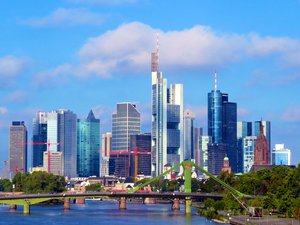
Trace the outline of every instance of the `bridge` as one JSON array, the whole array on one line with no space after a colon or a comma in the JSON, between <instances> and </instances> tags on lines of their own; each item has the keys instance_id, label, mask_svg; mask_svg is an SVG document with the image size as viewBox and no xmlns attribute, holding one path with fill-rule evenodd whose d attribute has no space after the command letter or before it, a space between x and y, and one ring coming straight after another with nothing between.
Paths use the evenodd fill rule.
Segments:
<instances>
[{"instance_id":1,"label":"bridge","mask_svg":"<svg viewBox=\"0 0 300 225\"><path fill-rule=\"evenodd\" d=\"M226 189L234 196L237 201L241 198L252 198L252 196L245 195L219 179L208 172L194 163L187 160L173 167L162 174L130 190L126 193L114 192L103 192L81 193L70 193L48 194L26 194L0 197L0 204L19 205L23 205L23 214L30 214L30 205L36 204L47 201L55 199L59 199L64 201L64 209L70 209L70 198L83 199L83 198L104 197L115 198L119 199L119 209L126 209L126 198L157 198L172 199L172 209L179 209L179 200L184 198L185 202L185 210L187 215L191 213L191 203L192 199L202 200L206 198L220 199L224 196L220 194L200 193L191 193L191 170L193 167L197 169L211 178L221 185ZM184 172L184 192L173 192L161 193L157 192L143 193L137 193L137 191L157 180L162 178L167 174L179 168L182 167Z\"/></svg>"}]
</instances>

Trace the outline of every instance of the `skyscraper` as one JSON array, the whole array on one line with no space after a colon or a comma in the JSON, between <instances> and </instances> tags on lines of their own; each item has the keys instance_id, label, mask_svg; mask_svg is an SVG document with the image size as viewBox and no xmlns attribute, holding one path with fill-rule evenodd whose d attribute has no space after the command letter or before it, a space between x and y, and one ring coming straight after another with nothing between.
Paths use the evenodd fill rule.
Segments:
<instances>
[{"instance_id":1,"label":"skyscraper","mask_svg":"<svg viewBox=\"0 0 300 225\"><path fill-rule=\"evenodd\" d=\"M214 163L220 163L220 165L213 165L209 168L220 168L220 172L223 165L223 159L227 155L229 159L230 164L232 168L233 172L237 172L237 136L236 138L237 130L237 107L236 103L230 102L228 100L228 95L220 92L217 87L217 75L215 72L215 84L214 89L208 95L208 136L212 136L212 145L214 145L207 150L211 151L218 151L216 152L212 152L211 155L218 156L221 160L214 161L212 158L209 162ZM218 146L220 146L220 151L218 150ZM225 154L225 155L217 155L220 154Z\"/></svg>"},{"instance_id":2,"label":"skyscraper","mask_svg":"<svg viewBox=\"0 0 300 225\"><path fill-rule=\"evenodd\" d=\"M129 173L129 161L130 141L130 136L132 135L139 134L141 130L140 119L140 113L137 109L135 104L131 103L117 103L117 112L112 114L112 149L110 157L110 161L115 160L115 172L114 172L116 176L128 177Z\"/></svg>"},{"instance_id":3,"label":"skyscraper","mask_svg":"<svg viewBox=\"0 0 300 225\"><path fill-rule=\"evenodd\" d=\"M10 151L9 152L10 158L9 162L10 166L10 170L12 174L12 176L14 176L16 172L20 172L24 173L27 172L27 129L25 125L24 121L13 121L11 126L10 127L10 143L9 147Z\"/></svg>"},{"instance_id":4,"label":"skyscraper","mask_svg":"<svg viewBox=\"0 0 300 225\"><path fill-rule=\"evenodd\" d=\"M135 135L131 135L130 140L130 146L131 150L130 159L130 176L134 177L135 175L135 166L137 165L137 175L141 175L142 174L146 176L151 176L151 134L137 134ZM137 163L135 162L136 158L138 160ZM137 154L136 156L136 152L137 150Z\"/></svg>"},{"instance_id":5,"label":"skyscraper","mask_svg":"<svg viewBox=\"0 0 300 225\"><path fill-rule=\"evenodd\" d=\"M152 140L152 175L157 176L164 172L164 165L167 164L167 80L163 76L161 72L159 72L158 59L158 48L157 51L152 53L151 72L152 70L152 136L151 134Z\"/></svg>"},{"instance_id":6,"label":"skyscraper","mask_svg":"<svg viewBox=\"0 0 300 225\"><path fill-rule=\"evenodd\" d=\"M208 171L208 146L212 144L211 143L212 141L210 136L202 136L200 145L201 147L201 155L200 168L201 166L204 170Z\"/></svg>"},{"instance_id":7,"label":"skyscraper","mask_svg":"<svg viewBox=\"0 0 300 225\"><path fill-rule=\"evenodd\" d=\"M189 159L187 160L195 159L194 148L194 123L195 117L193 113L189 110L186 110L184 113L184 159Z\"/></svg>"},{"instance_id":8,"label":"skyscraper","mask_svg":"<svg viewBox=\"0 0 300 225\"><path fill-rule=\"evenodd\" d=\"M109 162L111 147L111 143L112 135L110 132L106 132L108 133L102 134L102 140L101 161L100 166L101 170L100 172L101 176L105 176L109 175Z\"/></svg>"},{"instance_id":9,"label":"skyscraper","mask_svg":"<svg viewBox=\"0 0 300 225\"><path fill-rule=\"evenodd\" d=\"M32 167L42 167L44 166L43 159L44 152L47 151L47 144L46 146L47 138L47 117L45 112L38 112L37 111L36 116L33 120L33 130L32 143L33 141L32 150ZM38 143L36 144L33 143ZM44 144L41 143L46 143Z\"/></svg>"},{"instance_id":10,"label":"skyscraper","mask_svg":"<svg viewBox=\"0 0 300 225\"><path fill-rule=\"evenodd\" d=\"M64 176L70 177L76 177L77 173L77 116L72 111L64 109L61 109L47 113L47 141L54 144L50 144L50 151L58 151L62 152L63 168L63 172Z\"/></svg>"},{"instance_id":11,"label":"skyscraper","mask_svg":"<svg viewBox=\"0 0 300 225\"><path fill-rule=\"evenodd\" d=\"M257 138L256 136L246 136L246 137L242 139L243 157L243 173L248 173L251 169L254 163L254 158L255 146Z\"/></svg>"},{"instance_id":12,"label":"skyscraper","mask_svg":"<svg viewBox=\"0 0 300 225\"><path fill-rule=\"evenodd\" d=\"M292 150L285 148L284 144L275 144L275 147L273 148L272 155L272 164L275 165L291 165L291 151Z\"/></svg>"},{"instance_id":13,"label":"skyscraper","mask_svg":"<svg viewBox=\"0 0 300 225\"><path fill-rule=\"evenodd\" d=\"M201 128L194 128L194 151L195 159L195 163L200 166L203 167L203 155L201 149L202 149L201 146L203 133L203 129Z\"/></svg>"},{"instance_id":14,"label":"skyscraper","mask_svg":"<svg viewBox=\"0 0 300 225\"><path fill-rule=\"evenodd\" d=\"M237 159L237 171L238 173L242 173L244 170L243 164L244 160L244 138L245 138L252 135L252 123L250 122L241 121L237 122L237 154L238 152ZM254 159L253 157L252 161L252 163Z\"/></svg>"},{"instance_id":15,"label":"skyscraper","mask_svg":"<svg viewBox=\"0 0 300 225\"><path fill-rule=\"evenodd\" d=\"M77 122L77 149L78 147L77 154L77 173L79 177L99 176L99 171L100 167L99 160L100 156L99 152L100 146L100 120L95 118L92 109L88 115L86 119L79 119Z\"/></svg>"}]
</instances>

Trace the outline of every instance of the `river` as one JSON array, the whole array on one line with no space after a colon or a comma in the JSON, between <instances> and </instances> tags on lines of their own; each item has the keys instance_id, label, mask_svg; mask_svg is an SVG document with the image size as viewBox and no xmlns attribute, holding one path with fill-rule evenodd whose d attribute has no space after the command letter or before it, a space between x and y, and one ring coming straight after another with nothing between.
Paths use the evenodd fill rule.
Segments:
<instances>
[{"instance_id":1,"label":"river","mask_svg":"<svg viewBox=\"0 0 300 225\"><path fill-rule=\"evenodd\" d=\"M63 211L63 205L49 206L39 206L35 205L31 206L31 214L27 216L23 216L23 211L20 205L16 211L10 211L8 205L0 205L0 224L13 225L23 224L26 225L64 225L68 224L77 225L88 225L90 224L95 225L99 224L103 225L107 224L112 225L172 225L191 225L195 224L200 225L216 225L217 223L208 220L202 217L196 216L196 209L192 209L192 217L185 217L184 205L181 205L180 211L175 212L170 210L170 204L157 204L143 205L145 204L127 202L127 210L118 210L118 201L112 202L91 200L87 200L85 205L79 205L71 204L71 210L67 211Z\"/></svg>"}]
</instances>

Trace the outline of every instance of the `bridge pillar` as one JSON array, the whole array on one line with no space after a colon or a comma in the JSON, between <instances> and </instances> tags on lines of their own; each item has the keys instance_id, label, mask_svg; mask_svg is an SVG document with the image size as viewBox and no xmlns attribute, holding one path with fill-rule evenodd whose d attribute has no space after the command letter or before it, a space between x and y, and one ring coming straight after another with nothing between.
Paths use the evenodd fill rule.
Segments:
<instances>
[{"instance_id":1,"label":"bridge pillar","mask_svg":"<svg viewBox=\"0 0 300 225\"><path fill-rule=\"evenodd\" d=\"M64 210L70 210L70 198L65 198L64 201Z\"/></svg>"},{"instance_id":2,"label":"bridge pillar","mask_svg":"<svg viewBox=\"0 0 300 225\"><path fill-rule=\"evenodd\" d=\"M85 204L85 198L76 198L76 200L75 204L80 204L81 205Z\"/></svg>"},{"instance_id":3,"label":"bridge pillar","mask_svg":"<svg viewBox=\"0 0 300 225\"><path fill-rule=\"evenodd\" d=\"M186 215L191 215L191 198L190 197L186 197L185 200L186 208L185 206Z\"/></svg>"},{"instance_id":4,"label":"bridge pillar","mask_svg":"<svg viewBox=\"0 0 300 225\"><path fill-rule=\"evenodd\" d=\"M126 209L126 198L124 197L120 197L119 202L119 209L122 209L120 210Z\"/></svg>"},{"instance_id":5,"label":"bridge pillar","mask_svg":"<svg viewBox=\"0 0 300 225\"><path fill-rule=\"evenodd\" d=\"M27 201L23 206L23 214L25 215L29 215L30 213L30 205Z\"/></svg>"},{"instance_id":6,"label":"bridge pillar","mask_svg":"<svg viewBox=\"0 0 300 225\"><path fill-rule=\"evenodd\" d=\"M172 201L172 205L171 206L172 210L176 211L180 210L180 202L178 198L174 198Z\"/></svg>"},{"instance_id":7,"label":"bridge pillar","mask_svg":"<svg viewBox=\"0 0 300 225\"><path fill-rule=\"evenodd\" d=\"M17 209L17 205L15 204L10 204L9 209L13 211L15 211Z\"/></svg>"}]
</instances>

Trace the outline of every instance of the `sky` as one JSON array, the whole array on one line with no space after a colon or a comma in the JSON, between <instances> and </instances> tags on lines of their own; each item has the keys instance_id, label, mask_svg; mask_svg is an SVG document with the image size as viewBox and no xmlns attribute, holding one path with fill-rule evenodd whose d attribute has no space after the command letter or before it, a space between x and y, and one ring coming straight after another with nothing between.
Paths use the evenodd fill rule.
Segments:
<instances>
[{"instance_id":1,"label":"sky","mask_svg":"<svg viewBox=\"0 0 300 225\"><path fill-rule=\"evenodd\" d=\"M283 1L265 0L233 0L229 1L193 0L185 1L161 0L58 0L38 1L0 0L0 169L3 168L3 161L9 157L9 126L13 120L25 121L28 128L28 135L31 139L32 127L32 119L37 111L49 111L61 108L72 110L80 118L85 118L91 108L101 121L101 133L111 131L111 115L116 109L116 102L135 102L141 113L143 132L150 132L151 124L151 84L150 61L151 51L156 49L156 34L159 34L160 69L169 83L182 83L184 87L184 108L192 110L196 116L196 126L205 128L203 133L207 134L207 95L214 87L214 71L218 71L218 88L223 92L229 94L229 100L238 104L238 121L248 121L267 120L271 121L271 144L284 143L286 147L292 150L292 164L300 163L300 31L299 27L300 15L300 0ZM28 154L32 154L30 146Z\"/></svg>"}]
</instances>

